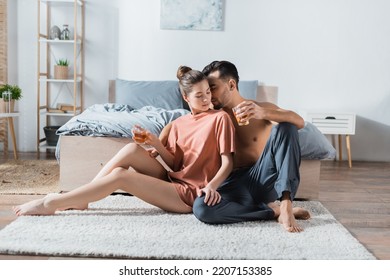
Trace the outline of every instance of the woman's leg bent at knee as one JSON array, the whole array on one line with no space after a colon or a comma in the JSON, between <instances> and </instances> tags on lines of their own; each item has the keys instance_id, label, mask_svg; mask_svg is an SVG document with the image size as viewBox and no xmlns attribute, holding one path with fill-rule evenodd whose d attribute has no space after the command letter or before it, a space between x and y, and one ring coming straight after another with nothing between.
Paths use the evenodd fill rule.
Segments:
<instances>
[{"instance_id":1,"label":"woman's leg bent at knee","mask_svg":"<svg viewBox=\"0 0 390 280\"><path fill-rule=\"evenodd\" d=\"M134 143L130 143L126 145L111 158L100 171L93 180L103 177L107 175L113 170L118 167L121 167L125 169L129 169L131 167L138 172L144 174L152 176L157 178L166 179L166 171L162 165L154 158L150 157L149 153L142 147Z\"/></svg>"}]
</instances>

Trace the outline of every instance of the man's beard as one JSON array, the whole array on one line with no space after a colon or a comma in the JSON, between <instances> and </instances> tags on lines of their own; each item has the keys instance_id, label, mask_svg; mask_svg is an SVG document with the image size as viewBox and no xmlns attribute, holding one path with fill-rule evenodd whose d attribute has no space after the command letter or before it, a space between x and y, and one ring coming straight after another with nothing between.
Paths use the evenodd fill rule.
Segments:
<instances>
[{"instance_id":1,"label":"man's beard","mask_svg":"<svg viewBox=\"0 0 390 280\"><path fill-rule=\"evenodd\" d=\"M222 108L223 108L222 104L218 103L220 104L213 104L213 109L218 110Z\"/></svg>"}]
</instances>

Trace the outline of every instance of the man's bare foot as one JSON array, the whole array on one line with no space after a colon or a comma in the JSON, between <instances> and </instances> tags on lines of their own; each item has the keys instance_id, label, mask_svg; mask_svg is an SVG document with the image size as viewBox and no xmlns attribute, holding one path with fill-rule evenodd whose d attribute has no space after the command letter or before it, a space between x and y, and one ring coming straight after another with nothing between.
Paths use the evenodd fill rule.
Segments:
<instances>
[{"instance_id":1,"label":"man's bare foot","mask_svg":"<svg viewBox=\"0 0 390 280\"><path fill-rule=\"evenodd\" d=\"M280 214L278 218L278 222L283 225L285 229L289 232L299 232L304 231L302 227L298 225L294 216L294 212L292 207L292 203L290 199L285 199L281 201L280 208Z\"/></svg>"},{"instance_id":2,"label":"man's bare foot","mask_svg":"<svg viewBox=\"0 0 390 280\"><path fill-rule=\"evenodd\" d=\"M56 209L54 208L49 207L45 201L46 197L38 199L37 199L18 206L15 206L13 209L15 213L17 216L30 215L51 215L55 213Z\"/></svg>"},{"instance_id":3,"label":"man's bare foot","mask_svg":"<svg viewBox=\"0 0 390 280\"><path fill-rule=\"evenodd\" d=\"M299 207L294 207L293 210L293 214L296 219L307 220L311 217L310 212L307 210L303 208Z\"/></svg>"},{"instance_id":4,"label":"man's bare foot","mask_svg":"<svg viewBox=\"0 0 390 280\"><path fill-rule=\"evenodd\" d=\"M280 206L274 202L271 202L267 204L274 212L274 218L278 219L278 218L280 215Z\"/></svg>"},{"instance_id":5,"label":"man's bare foot","mask_svg":"<svg viewBox=\"0 0 390 280\"><path fill-rule=\"evenodd\" d=\"M310 212L303 208L299 207L295 207L291 210L293 210L293 214L296 219L300 219L305 220L309 219L311 217ZM277 220L279 218L281 211L280 212L280 207L277 203L273 202L269 203L268 202L268 206L274 211L274 216Z\"/></svg>"}]
</instances>

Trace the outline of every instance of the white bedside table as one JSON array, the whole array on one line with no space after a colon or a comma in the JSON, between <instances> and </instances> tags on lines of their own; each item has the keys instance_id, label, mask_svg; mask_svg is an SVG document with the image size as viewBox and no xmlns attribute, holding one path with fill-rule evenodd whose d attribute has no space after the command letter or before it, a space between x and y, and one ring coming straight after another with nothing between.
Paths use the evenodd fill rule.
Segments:
<instances>
[{"instance_id":1,"label":"white bedside table","mask_svg":"<svg viewBox=\"0 0 390 280\"><path fill-rule=\"evenodd\" d=\"M351 151L350 142L350 135L355 135L356 119L356 113L336 113L332 112L326 113L308 112L306 120L314 124L323 134L338 135L339 151L339 160L342 160L342 135L345 135L346 139L346 146L347 150L349 167L352 167Z\"/></svg>"}]
</instances>

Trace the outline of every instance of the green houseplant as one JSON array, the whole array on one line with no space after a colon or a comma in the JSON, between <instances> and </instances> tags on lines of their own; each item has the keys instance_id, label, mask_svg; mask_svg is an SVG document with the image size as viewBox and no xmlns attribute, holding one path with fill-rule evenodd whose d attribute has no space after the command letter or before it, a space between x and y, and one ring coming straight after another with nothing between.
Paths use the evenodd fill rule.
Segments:
<instances>
[{"instance_id":1,"label":"green houseplant","mask_svg":"<svg viewBox=\"0 0 390 280\"><path fill-rule=\"evenodd\" d=\"M69 61L66 59L60 59L57 63L57 65L64 66L69 66Z\"/></svg>"},{"instance_id":2,"label":"green houseplant","mask_svg":"<svg viewBox=\"0 0 390 280\"><path fill-rule=\"evenodd\" d=\"M15 100L19 100L22 96L22 91L20 87L16 85L4 84L0 86L0 113L9 113L14 111L14 108Z\"/></svg>"},{"instance_id":3,"label":"green houseplant","mask_svg":"<svg viewBox=\"0 0 390 280\"><path fill-rule=\"evenodd\" d=\"M54 78L57 79L68 79L69 63L70 62L66 59L59 59L54 66Z\"/></svg>"}]
</instances>

